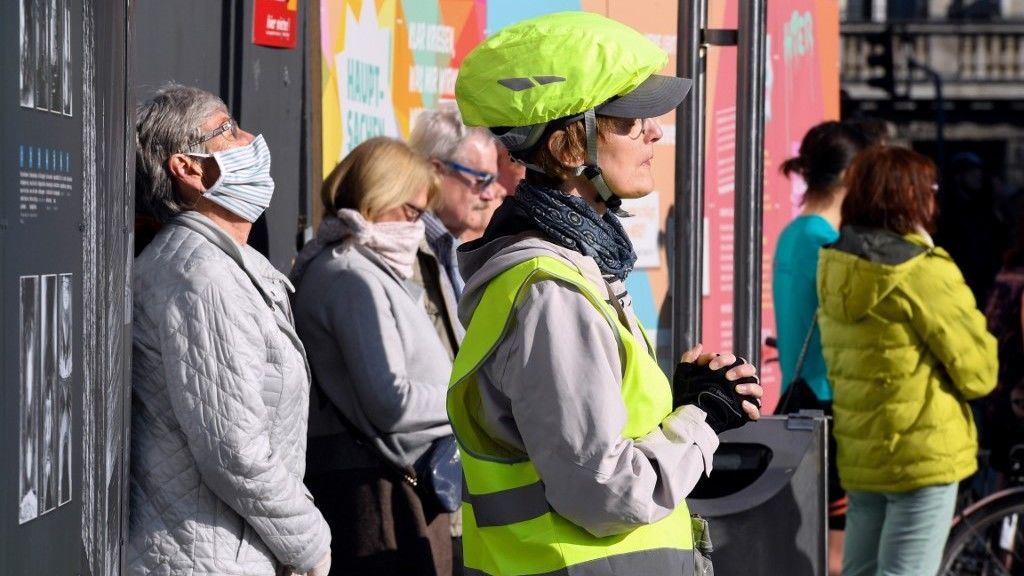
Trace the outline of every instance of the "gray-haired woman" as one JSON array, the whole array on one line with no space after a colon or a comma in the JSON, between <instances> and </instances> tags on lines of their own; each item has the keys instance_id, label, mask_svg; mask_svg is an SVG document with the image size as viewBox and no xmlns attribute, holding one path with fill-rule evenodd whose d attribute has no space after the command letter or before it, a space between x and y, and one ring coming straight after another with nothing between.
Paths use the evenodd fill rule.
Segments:
<instances>
[{"instance_id":1,"label":"gray-haired woman","mask_svg":"<svg viewBox=\"0 0 1024 576\"><path fill-rule=\"evenodd\" d=\"M139 205L164 225L137 259L134 270L133 391L128 574L234 575L327 574L330 568L330 530L303 484L309 383L303 348L292 326L288 280L246 242L252 224L269 204L275 185L270 176L270 155L263 138L239 129L220 98L195 88L169 84L138 109L136 185Z\"/></svg>"}]
</instances>

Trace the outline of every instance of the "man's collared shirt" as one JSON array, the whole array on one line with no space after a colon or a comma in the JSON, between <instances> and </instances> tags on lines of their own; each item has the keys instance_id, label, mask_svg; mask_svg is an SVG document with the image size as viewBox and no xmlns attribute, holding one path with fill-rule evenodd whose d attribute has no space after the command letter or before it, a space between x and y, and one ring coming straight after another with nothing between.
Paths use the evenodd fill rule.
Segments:
<instances>
[{"instance_id":1,"label":"man's collared shirt","mask_svg":"<svg viewBox=\"0 0 1024 576\"><path fill-rule=\"evenodd\" d=\"M448 275L457 298L461 298L465 283L459 270L456 250L460 243L447 229L432 211L424 213L422 220L425 225L425 234L428 243Z\"/></svg>"}]
</instances>

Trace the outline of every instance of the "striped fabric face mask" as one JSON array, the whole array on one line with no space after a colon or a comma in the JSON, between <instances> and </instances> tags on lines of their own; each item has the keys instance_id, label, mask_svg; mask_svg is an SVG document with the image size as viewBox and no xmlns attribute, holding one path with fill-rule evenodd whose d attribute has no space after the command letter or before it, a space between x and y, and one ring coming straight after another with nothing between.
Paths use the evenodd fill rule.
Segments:
<instances>
[{"instance_id":1,"label":"striped fabric face mask","mask_svg":"<svg viewBox=\"0 0 1024 576\"><path fill-rule=\"evenodd\" d=\"M191 156L215 159L220 171L220 177L203 195L211 201L250 222L255 222L270 204L275 185L270 173L271 163L271 156L262 135L259 135L248 145L212 153L192 153Z\"/></svg>"}]
</instances>

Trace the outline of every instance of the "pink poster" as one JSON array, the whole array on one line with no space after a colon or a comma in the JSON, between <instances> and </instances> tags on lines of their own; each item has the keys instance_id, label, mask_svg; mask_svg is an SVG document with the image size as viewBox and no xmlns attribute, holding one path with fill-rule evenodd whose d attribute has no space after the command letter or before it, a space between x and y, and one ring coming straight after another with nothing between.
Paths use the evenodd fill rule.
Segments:
<instances>
[{"instance_id":1,"label":"pink poster","mask_svg":"<svg viewBox=\"0 0 1024 576\"><path fill-rule=\"evenodd\" d=\"M805 132L818 122L839 117L839 61L838 6L826 0L779 0L768 3L766 51L768 58L766 69L763 244L762 261L762 341L775 334L775 315L772 303L771 274L776 241L783 227L798 213L804 186L799 180L789 181L778 172L779 165L795 153ZM703 340L706 349L723 350L732 349L733 327L733 280L736 93L736 48L711 48L708 57L708 107L706 141L706 258L704 301ZM769 414L777 402L781 383L776 350L762 346L762 383L766 389L765 409ZM712 0L709 10L709 28L736 28L738 3Z\"/></svg>"}]
</instances>

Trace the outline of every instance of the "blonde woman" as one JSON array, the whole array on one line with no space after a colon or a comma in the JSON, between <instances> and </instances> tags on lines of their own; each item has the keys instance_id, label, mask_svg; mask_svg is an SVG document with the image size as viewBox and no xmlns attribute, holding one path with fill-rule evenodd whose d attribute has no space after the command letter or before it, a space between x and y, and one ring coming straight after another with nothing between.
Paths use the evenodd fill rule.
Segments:
<instances>
[{"instance_id":1,"label":"blonde woman","mask_svg":"<svg viewBox=\"0 0 1024 576\"><path fill-rule=\"evenodd\" d=\"M306 348L314 380L310 416L307 482L332 530L335 561L348 574L451 574L450 517L406 482L400 470L410 468L437 439L451 434L445 408L445 395L452 364L424 308L423 291L412 280L417 250L424 237L422 214L432 206L438 188L431 164L396 139L374 138L356 147L328 177L321 193L326 216L315 239L298 256L291 278L296 285L295 308L297 330Z\"/></svg>"}]
</instances>

